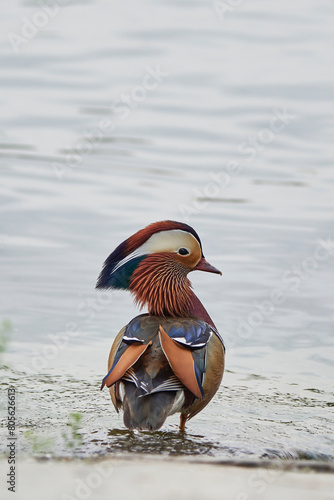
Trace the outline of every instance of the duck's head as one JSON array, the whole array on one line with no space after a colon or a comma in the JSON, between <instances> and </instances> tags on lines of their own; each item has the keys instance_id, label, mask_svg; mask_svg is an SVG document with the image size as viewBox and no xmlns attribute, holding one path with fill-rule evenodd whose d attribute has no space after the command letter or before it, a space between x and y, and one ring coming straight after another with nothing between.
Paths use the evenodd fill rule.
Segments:
<instances>
[{"instance_id":1,"label":"duck's head","mask_svg":"<svg viewBox=\"0 0 334 500\"><path fill-rule=\"evenodd\" d=\"M107 259L97 281L96 288L129 289L134 295L136 301L142 305L148 304L149 312L153 314L178 316L184 314L190 299L190 283L187 277L188 272L199 270L220 274L222 273L206 261L203 254L200 238L194 229L186 224L168 220L154 223L139 231L119 245Z\"/></svg>"}]
</instances>

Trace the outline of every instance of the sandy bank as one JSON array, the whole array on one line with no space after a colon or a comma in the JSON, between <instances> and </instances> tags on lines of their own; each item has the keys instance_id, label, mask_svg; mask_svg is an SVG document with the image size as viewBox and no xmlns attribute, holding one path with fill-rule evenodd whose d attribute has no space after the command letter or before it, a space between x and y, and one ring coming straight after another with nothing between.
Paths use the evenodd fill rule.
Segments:
<instances>
[{"instance_id":1,"label":"sandy bank","mask_svg":"<svg viewBox=\"0 0 334 500\"><path fill-rule=\"evenodd\" d=\"M240 462L236 463L205 459L201 460L195 459L154 457L150 456L127 455L94 460L40 460L21 458L16 466L16 494L8 491L5 479L10 467L4 458L0 462L2 483L1 499L8 498L19 500L40 499L56 500L119 498L141 500L189 499L194 500L250 500L254 499L269 500L294 500L298 498L305 500L332 500L334 496L334 465L305 462L292 463L288 462L263 462L260 467L258 462Z\"/></svg>"}]
</instances>

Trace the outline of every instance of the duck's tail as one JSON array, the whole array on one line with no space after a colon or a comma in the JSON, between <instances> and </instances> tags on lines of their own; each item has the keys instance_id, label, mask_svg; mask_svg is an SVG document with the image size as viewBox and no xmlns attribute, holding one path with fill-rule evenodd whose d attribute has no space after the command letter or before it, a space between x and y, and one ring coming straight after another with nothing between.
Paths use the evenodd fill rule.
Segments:
<instances>
[{"instance_id":1,"label":"duck's tail","mask_svg":"<svg viewBox=\"0 0 334 500\"><path fill-rule=\"evenodd\" d=\"M143 395L138 397L138 389L132 382L121 381L120 384L120 392L123 392L123 417L125 426L130 429L147 430L157 430L161 428L167 417L172 411L173 406L177 397L177 391L170 391L156 392L152 394Z\"/></svg>"}]
</instances>

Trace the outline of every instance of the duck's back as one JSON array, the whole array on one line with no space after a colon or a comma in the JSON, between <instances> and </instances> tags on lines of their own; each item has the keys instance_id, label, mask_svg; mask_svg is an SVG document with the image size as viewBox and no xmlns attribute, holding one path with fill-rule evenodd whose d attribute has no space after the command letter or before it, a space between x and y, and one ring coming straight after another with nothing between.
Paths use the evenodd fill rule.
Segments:
<instances>
[{"instance_id":1,"label":"duck's back","mask_svg":"<svg viewBox=\"0 0 334 500\"><path fill-rule=\"evenodd\" d=\"M208 323L196 318L164 318L145 314L136 317L120 331L114 342L110 353L108 365L109 372L102 382L110 388L111 398L116 409L122 408L124 412L124 423L128 428L155 430L161 427L168 415L178 412L184 415L184 421L199 412L210 400L217 390L222 378L224 366L224 346L218 334Z\"/></svg>"}]
</instances>

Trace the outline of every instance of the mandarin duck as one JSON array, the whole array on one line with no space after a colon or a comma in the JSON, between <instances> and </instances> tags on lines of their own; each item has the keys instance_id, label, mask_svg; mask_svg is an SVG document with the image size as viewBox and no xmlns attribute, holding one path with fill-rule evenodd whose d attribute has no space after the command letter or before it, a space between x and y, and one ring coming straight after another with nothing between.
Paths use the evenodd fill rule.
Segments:
<instances>
[{"instance_id":1,"label":"mandarin duck","mask_svg":"<svg viewBox=\"0 0 334 500\"><path fill-rule=\"evenodd\" d=\"M191 271L198 270L221 274L221 272L206 261L203 254L200 238L193 228L184 223L168 220L154 223L139 231L119 245L107 259L99 276L96 288L130 290L137 304L148 307L148 313L137 316L121 329L113 342L108 361L108 372L103 380L101 389L106 385L109 389L113 404L117 412L122 408L124 424L130 429L158 430L169 415L180 412L180 430L184 430L186 422L206 406L219 388L223 376L225 348L223 341L208 313L193 291L187 275Z\"/></svg>"}]
</instances>

